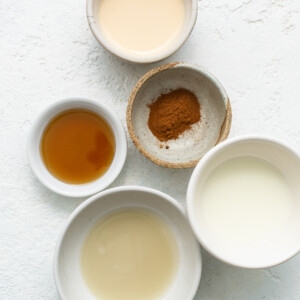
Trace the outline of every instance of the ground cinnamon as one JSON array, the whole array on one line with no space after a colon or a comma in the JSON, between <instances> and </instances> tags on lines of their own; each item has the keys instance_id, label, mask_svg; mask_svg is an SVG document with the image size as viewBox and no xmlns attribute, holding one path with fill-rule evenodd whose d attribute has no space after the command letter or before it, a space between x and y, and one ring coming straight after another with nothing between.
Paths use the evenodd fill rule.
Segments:
<instances>
[{"instance_id":1,"label":"ground cinnamon","mask_svg":"<svg viewBox=\"0 0 300 300\"><path fill-rule=\"evenodd\" d=\"M172 139L176 139L185 131L191 128L191 125L200 121L200 105L195 94L188 90L181 88L165 94L161 94L153 103L149 105L150 111L148 122L148 125L152 133L161 141L167 141Z\"/></svg>"}]
</instances>

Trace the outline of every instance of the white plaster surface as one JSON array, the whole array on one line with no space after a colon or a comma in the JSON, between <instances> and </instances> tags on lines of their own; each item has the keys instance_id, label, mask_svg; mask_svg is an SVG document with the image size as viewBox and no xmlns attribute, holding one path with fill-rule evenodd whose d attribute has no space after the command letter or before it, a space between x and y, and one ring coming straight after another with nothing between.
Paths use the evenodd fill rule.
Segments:
<instances>
[{"instance_id":1,"label":"white plaster surface","mask_svg":"<svg viewBox=\"0 0 300 300\"><path fill-rule=\"evenodd\" d=\"M140 76L160 62L152 65L135 65L118 60L100 47L90 32L86 21L84 0L0 0L0 7L0 163L0 299L23 300L58 299L53 279L52 268L53 252L58 235L70 214L84 199L72 199L56 195L41 185L30 170L26 156L26 138L33 120L44 107L59 99L75 95L94 98L106 104L116 111L125 126L125 113L128 95ZM181 61L200 64L216 75L224 85L232 102L233 118L231 137L251 133L265 134L284 139L300 149L300 0L200 0L199 5L198 21L190 38L178 52L164 62ZM228 266L204 252L203 274L196 300L300 300L300 255L277 267L263 270L246 270ZM143 157L135 148L129 139L128 159L120 176L112 186L125 185L142 185L158 189L171 195L184 205L186 188L192 170L169 170L155 165Z\"/></svg>"}]
</instances>

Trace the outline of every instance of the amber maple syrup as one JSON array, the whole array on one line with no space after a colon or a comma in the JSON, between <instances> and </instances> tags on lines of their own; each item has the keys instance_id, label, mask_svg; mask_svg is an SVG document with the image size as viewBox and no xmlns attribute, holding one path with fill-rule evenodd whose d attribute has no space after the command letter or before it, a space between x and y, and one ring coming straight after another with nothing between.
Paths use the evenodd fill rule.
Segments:
<instances>
[{"instance_id":1,"label":"amber maple syrup","mask_svg":"<svg viewBox=\"0 0 300 300\"><path fill-rule=\"evenodd\" d=\"M113 160L115 152L115 139L112 130L106 121L101 117L93 112L83 109L70 109L59 114L49 122L44 131L41 142L41 152L45 165L50 173L55 177L61 181L72 184L81 184L91 182L102 176L109 168Z\"/></svg>"}]
</instances>

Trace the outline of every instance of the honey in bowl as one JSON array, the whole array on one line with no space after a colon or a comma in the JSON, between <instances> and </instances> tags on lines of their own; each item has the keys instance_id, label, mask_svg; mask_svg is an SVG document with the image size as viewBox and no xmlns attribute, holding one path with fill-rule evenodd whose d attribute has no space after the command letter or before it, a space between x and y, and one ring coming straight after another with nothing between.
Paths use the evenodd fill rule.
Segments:
<instances>
[{"instance_id":1,"label":"honey in bowl","mask_svg":"<svg viewBox=\"0 0 300 300\"><path fill-rule=\"evenodd\" d=\"M109 168L113 160L115 153L115 139L112 130L109 125L102 117L91 111L85 109L77 108L64 111L53 118L45 128L41 141L40 149L44 163L49 172L60 181L71 184L82 184L94 181L103 175Z\"/></svg>"}]
</instances>

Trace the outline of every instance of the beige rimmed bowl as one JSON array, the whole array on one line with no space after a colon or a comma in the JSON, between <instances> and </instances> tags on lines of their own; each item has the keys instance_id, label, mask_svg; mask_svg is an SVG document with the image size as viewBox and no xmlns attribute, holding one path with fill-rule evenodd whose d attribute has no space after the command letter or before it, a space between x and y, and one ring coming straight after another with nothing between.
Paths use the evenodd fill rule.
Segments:
<instances>
[{"instance_id":1,"label":"beige rimmed bowl","mask_svg":"<svg viewBox=\"0 0 300 300\"><path fill-rule=\"evenodd\" d=\"M211 74L199 66L183 63L170 63L151 70L140 79L134 88L130 96L127 111L127 125L130 136L138 150L146 157L155 163L161 166L171 168L187 168L195 166L202 157L212 148L217 144L226 139L230 132L232 115L230 103L229 99L221 83ZM157 99L161 93L165 93L180 88L190 89L197 97L200 104L201 121L193 125L191 129L185 132L176 140L170 140L167 142L161 142L153 135L148 126L149 109L148 105Z\"/></svg>"}]
</instances>

